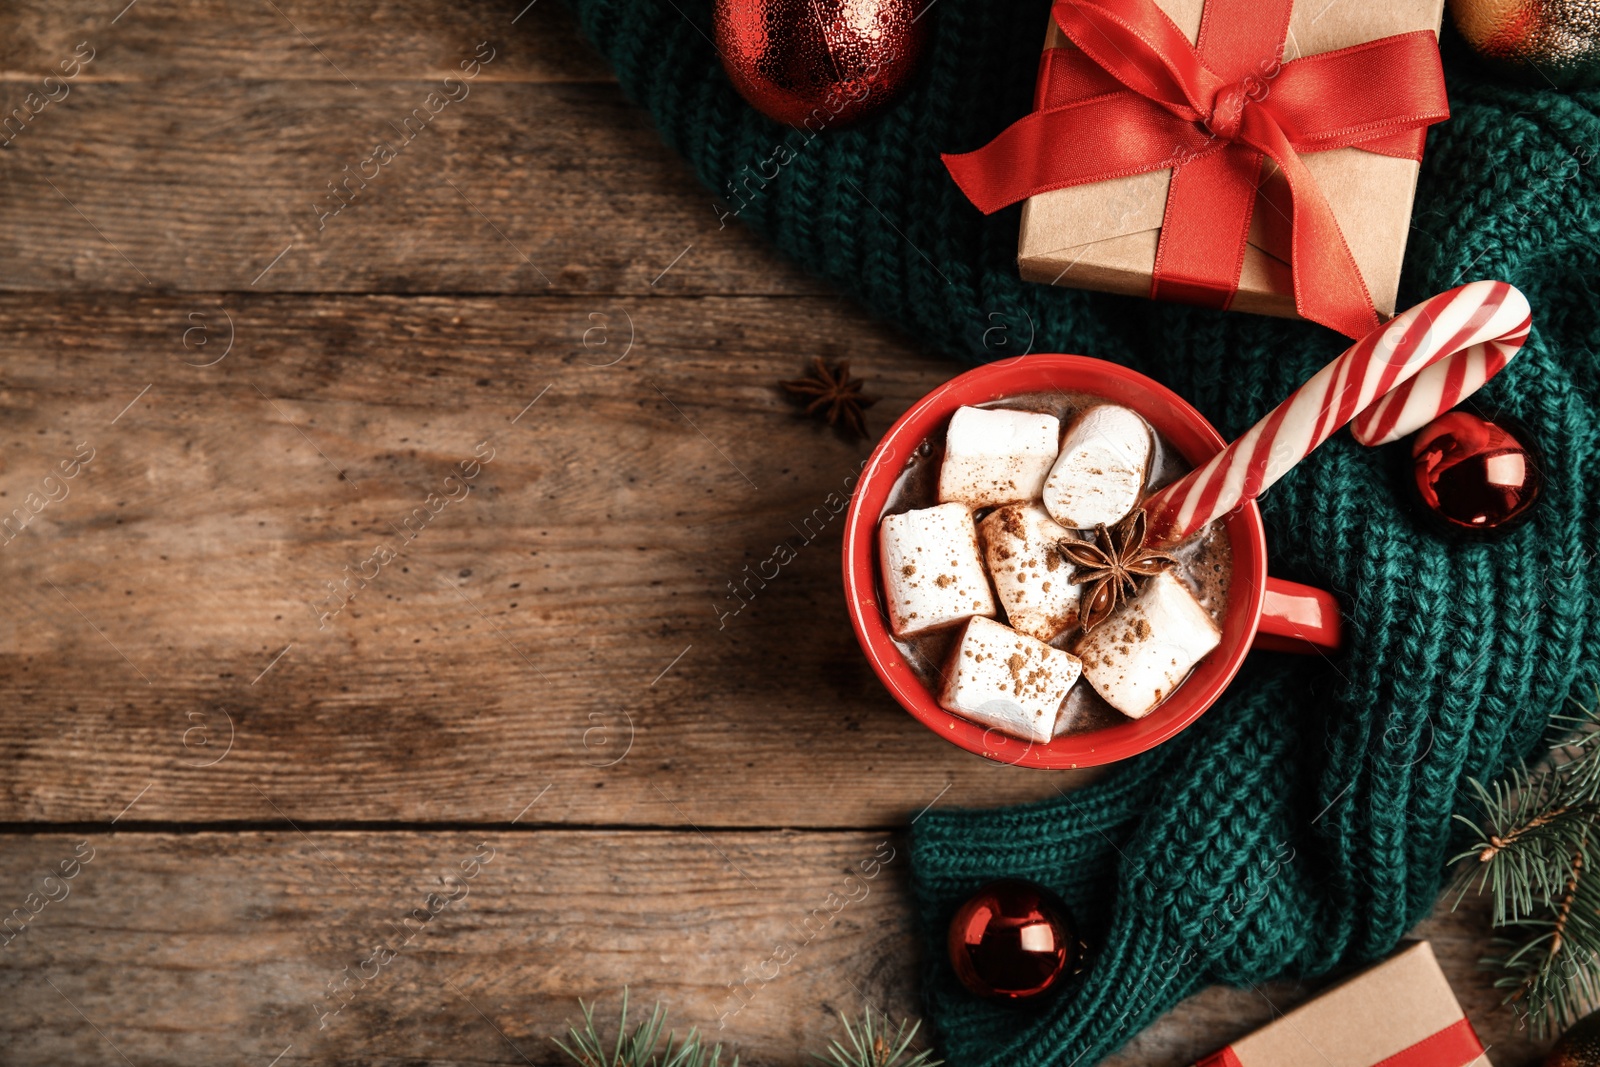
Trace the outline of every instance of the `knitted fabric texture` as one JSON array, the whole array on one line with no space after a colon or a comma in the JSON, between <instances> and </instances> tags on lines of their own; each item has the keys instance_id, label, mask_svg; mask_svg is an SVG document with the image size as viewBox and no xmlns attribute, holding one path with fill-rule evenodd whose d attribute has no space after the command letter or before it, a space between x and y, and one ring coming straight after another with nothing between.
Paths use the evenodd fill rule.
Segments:
<instances>
[{"instance_id":1,"label":"knitted fabric texture","mask_svg":"<svg viewBox=\"0 0 1600 1067\"><path fill-rule=\"evenodd\" d=\"M1406 511L1395 477L1408 443L1366 450L1341 432L1262 500L1275 574L1336 591L1345 609L1348 648L1331 659L1256 653L1222 700L1181 736L1068 797L1004 811L928 811L913 828L914 890L929 965L924 992L947 1059L961 1067L1093 1064L1201 985L1320 974L1384 955L1436 902L1467 777L1489 778L1536 746L1549 715L1596 683L1600 652L1595 546L1600 346L1600 94L1514 88L1482 77L1447 30L1446 67L1453 117L1428 133L1399 307L1468 280L1499 277L1520 287L1532 302L1535 330L1521 356L1471 403L1520 418L1546 456L1546 496L1534 521L1498 544L1450 543L1429 532ZM729 85L711 43L710 0L568 0L627 91L736 215L787 254L929 346L972 361L1039 351L1081 352L1130 365L1184 394L1228 437L1243 431L1348 343L1318 326L1021 283L1015 266L1018 208L985 219L961 197L937 156L976 148L1028 110L1049 3L939 0L926 11L932 34L913 86L887 111L857 127L810 133L775 125L746 106ZM955 908L977 885L1002 875L1036 879L1063 894L1099 948L1075 986L1041 1009L1021 1013L967 996L944 963L943 930Z\"/></svg>"}]
</instances>

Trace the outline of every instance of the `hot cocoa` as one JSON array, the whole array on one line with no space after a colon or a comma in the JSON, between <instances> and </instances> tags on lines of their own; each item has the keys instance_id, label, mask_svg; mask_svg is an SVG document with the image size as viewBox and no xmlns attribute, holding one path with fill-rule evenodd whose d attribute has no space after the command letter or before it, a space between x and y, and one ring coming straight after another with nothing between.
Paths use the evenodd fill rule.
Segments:
<instances>
[{"instance_id":1,"label":"hot cocoa","mask_svg":"<svg viewBox=\"0 0 1600 1067\"><path fill-rule=\"evenodd\" d=\"M1138 415L1095 396L1071 392L1025 394L962 409L915 451L891 492L880 528L880 560L891 626L897 645L919 678L948 710L1031 742L1098 729L1146 714L1168 697L1217 642L1228 599L1232 555L1225 531L1214 525L1176 548L1122 553L1143 500L1191 470L1178 452ZM1130 581L1094 581L1130 560L1137 561ZM1106 524L1097 549L1095 525Z\"/></svg>"}]
</instances>

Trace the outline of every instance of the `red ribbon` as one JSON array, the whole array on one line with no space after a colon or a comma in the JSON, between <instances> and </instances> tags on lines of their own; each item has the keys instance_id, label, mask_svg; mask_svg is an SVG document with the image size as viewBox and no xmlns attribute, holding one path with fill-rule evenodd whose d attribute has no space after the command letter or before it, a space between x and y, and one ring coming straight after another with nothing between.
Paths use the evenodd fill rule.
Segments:
<instances>
[{"instance_id":1,"label":"red ribbon","mask_svg":"<svg viewBox=\"0 0 1600 1067\"><path fill-rule=\"evenodd\" d=\"M1454 1024L1424 1039L1377 1063L1372 1067L1465 1067L1483 1054L1484 1048L1468 1020L1464 1017ZM1242 1062L1231 1047L1226 1047L1198 1062L1194 1067L1243 1067Z\"/></svg>"},{"instance_id":2,"label":"red ribbon","mask_svg":"<svg viewBox=\"0 0 1600 1067\"><path fill-rule=\"evenodd\" d=\"M1273 159L1286 178L1291 198L1291 264L1296 308L1302 316L1359 339L1381 321L1332 211L1299 155L1347 146L1420 161L1426 127L1449 116L1435 35L1425 29L1280 64L1293 0L1206 0L1198 41L1194 46L1152 0L1055 0L1053 18L1078 49L1046 51L1036 109L976 152L941 157L965 195L986 214L1043 192L1150 171L1173 170L1152 280L1152 296L1226 308L1237 289L1263 158Z\"/></svg>"}]
</instances>

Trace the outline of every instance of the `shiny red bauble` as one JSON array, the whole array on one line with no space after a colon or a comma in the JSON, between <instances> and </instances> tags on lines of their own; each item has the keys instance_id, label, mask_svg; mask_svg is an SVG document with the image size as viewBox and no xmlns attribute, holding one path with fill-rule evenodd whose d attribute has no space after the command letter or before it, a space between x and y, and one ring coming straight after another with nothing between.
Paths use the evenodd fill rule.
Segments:
<instances>
[{"instance_id":1,"label":"shiny red bauble","mask_svg":"<svg viewBox=\"0 0 1600 1067\"><path fill-rule=\"evenodd\" d=\"M909 80L926 37L926 25L919 20L924 0L717 0L714 16L715 43L729 77L744 98L769 118L815 133L855 121L888 102Z\"/></svg>"},{"instance_id":2,"label":"shiny red bauble","mask_svg":"<svg viewBox=\"0 0 1600 1067\"><path fill-rule=\"evenodd\" d=\"M1600 1012L1596 1012L1581 1019L1565 1031L1542 1062L1542 1067L1600 1067Z\"/></svg>"},{"instance_id":3,"label":"shiny red bauble","mask_svg":"<svg viewBox=\"0 0 1600 1067\"><path fill-rule=\"evenodd\" d=\"M1455 25L1472 49L1491 66L1536 87L1584 88L1600 85L1600 0L1449 0Z\"/></svg>"},{"instance_id":4,"label":"shiny red bauble","mask_svg":"<svg viewBox=\"0 0 1600 1067\"><path fill-rule=\"evenodd\" d=\"M1001 880L983 886L962 905L949 926L948 949L951 964L965 988L983 998L1020 1001L1039 997L1052 989L1063 976L1074 972L1084 951L1066 906L1053 893L1033 883L1017 880Z\"/></svg>"},{"instance_id":5,"label":"shiny red bauble","mask_svg":"<svg viewBox=\"0 0 1600 1067\"><path fill-rule=\"evenodd\" d=\"M1440 524L1464 534L1483 536L1507 532L1528 518L1539 496L1544 481L1539 460L1527 441L1503 425L1464 411L1452 411L1438 418L1417 432L1412 442L1412 484L1421 506Z\"/></svg>"}]
</instances>

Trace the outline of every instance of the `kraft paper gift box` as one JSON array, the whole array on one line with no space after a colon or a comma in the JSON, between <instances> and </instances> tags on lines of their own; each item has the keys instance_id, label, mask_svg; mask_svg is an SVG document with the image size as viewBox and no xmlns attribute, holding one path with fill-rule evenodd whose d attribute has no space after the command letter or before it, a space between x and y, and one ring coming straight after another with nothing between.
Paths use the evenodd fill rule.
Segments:
<instances>
[{"instance_id":1,"label":"kraft paper gift box","mask_svg":"<svg viewBox=\"0 0 1600 1067\"><path fill-rule=\"evenodd\" d=\"M1158 171L1042 193L1029 198L1023 207L1018 256L1019 269L1024 280L1148 297L1171 171ZM1331 207L1378 311L1386 317L1393 314L1419 167L1417 162L1351 147L1300 155ZM1283 61L1340 49L1388 36L1425 29L1439 33L1444 0L1396 0L1383 4L1330 0L1301 0L1292 7ZM1251 222L1238 290L1229 306L1235 310L1297 318L1289 265L1288 189L1270 159L1264 163L1261 190ZM1197 38L1203 10L1202 0L1155 0L1192 43ZM1045 47L1073 47L1052 19Z\"/></svg>"},{"instance_id":2,"label":"kraft paper gift box","mask_svg":"<svg viewBox=\"0 0 1600 1067\"><path fill-rule=\"evenodd\" d=\"M1421 940L1198 1063L1197 1067L1414 1067L1492 1067L1427 943Z\"/></svg>"}]
</instances>

